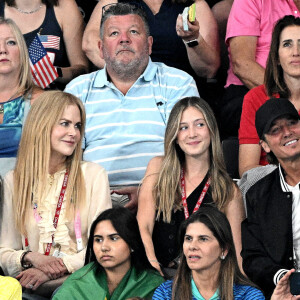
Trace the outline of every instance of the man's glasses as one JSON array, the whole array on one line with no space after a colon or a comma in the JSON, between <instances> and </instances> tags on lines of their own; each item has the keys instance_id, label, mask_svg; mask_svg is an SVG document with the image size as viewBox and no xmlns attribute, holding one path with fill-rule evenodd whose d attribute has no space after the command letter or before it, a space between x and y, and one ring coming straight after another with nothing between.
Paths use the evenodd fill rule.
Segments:
<instances>
[{"instance_id":1,"label":"man's glasses","mask_svg":"<svg viewBox=\"0 0 300 300\"><path fill-rule=\"evenodd\" d=\"M137 10L142 10L143 12L143 8L142 5L138 2L134 1L130 1L132 2L124 4L122 2L121 6L120 3L111 3L106 5L102 7L102 16L106 14L107 13L114 13L115 9L119 9L118 8L125 5L130 6L133 12Z\"/></svg>"}]
</instances>

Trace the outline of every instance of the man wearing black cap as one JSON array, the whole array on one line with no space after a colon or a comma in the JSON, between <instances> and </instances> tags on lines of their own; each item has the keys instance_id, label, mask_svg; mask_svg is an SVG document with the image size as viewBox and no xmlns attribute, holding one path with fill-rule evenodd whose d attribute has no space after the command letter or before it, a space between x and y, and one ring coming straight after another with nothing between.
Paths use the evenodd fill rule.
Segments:
<instances>
[{"instance_id":1,"label":"man wearing black cap","mask_svg":"<svg viewBox=\"0 0 300 300\"><path fill-rule=\"evenodd\" d=\"M298 112L290 101L286 99L269 99L265 104L260 107L256 114L255 124L261 145L267 153L269 159L279 165L276 169L251 187L246 194L247 218L242 224L242 246L243 268L248 277L262 289L268 300L280 278L289 270L300 265L300 191L299 187L300 181L300 125Z\"/></svg>"}]
</instances>

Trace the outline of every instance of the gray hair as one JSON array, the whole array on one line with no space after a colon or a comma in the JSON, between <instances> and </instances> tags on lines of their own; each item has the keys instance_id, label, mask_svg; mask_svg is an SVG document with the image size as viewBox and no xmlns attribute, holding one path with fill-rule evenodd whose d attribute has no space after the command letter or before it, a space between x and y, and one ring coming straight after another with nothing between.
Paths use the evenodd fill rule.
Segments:
<instances>
[{"instance_id":1,"label":"gray hair","mask_svg":"<svg viewBox=\"0 0 300 300\"><path fill-rule=\"evenodd\" d=\"M150 36L150 32L146 14L145 13L143 9L139 6L134 5L127 3L111 3L113 4L109 4L102 7L102 15L100 27L100 38L103 39L104 33L104 24L106 20L112 16L117 16L132 15L136 15L140 17L142 19L147 36Z\"/></svg>"}]
</instances>

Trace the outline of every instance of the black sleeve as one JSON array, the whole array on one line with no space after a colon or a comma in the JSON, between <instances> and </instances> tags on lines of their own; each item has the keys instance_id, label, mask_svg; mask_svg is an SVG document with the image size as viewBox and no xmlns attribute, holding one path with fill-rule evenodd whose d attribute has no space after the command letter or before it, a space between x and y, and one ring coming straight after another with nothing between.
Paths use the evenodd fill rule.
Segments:
<instances>
[{"instance_id":1,"label":"black sleeve","mask_svg":"<svg viewBox=\"0 0 300 300\"><path fill-rule=\"evenodd\" d=\"M247 193L246 197L247 209L247 218L242 223L242 250L241 254L243 258L243 268L248 277L261 288L264 292L266 296L271 295L275 287L273 280L275 274L281 269L285 269L285 267L281 265L275 263L273 259L269 255L265 248L264 240L262 240L263 232L263 228L261 228L260 220L261 216L258 216L257 208L254 201L250 200Z\"/></svg>"}]
</instances>

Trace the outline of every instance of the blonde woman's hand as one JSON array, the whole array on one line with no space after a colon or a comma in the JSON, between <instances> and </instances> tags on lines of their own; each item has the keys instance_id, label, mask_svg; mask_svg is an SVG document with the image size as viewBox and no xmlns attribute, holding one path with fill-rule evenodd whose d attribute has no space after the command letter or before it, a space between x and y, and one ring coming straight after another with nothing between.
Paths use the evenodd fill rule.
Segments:
<instances>
[{"instance_id":1,"label":"blonde woman's hand","mask_svg":"<svg viewBox=\"0 0 300 300\"><path fill-rule=\"evenodd\" d=\"M68 272L66 267L63 262L62 258L57 258L53 256L48 256L35 252L31 252L27 254L25 258L28 263L32 264L34 268L41 270L44 273L51 279L56 279L61 277Z\"/></svg>"},{"instance_id":2,"label":"blonde woman's hand","mask_svg":"<svg viewBox=\"0 0 300 300\"><path fill-rule=\"evenodd\" d=\"M22 286L23 287L29 289L35 290L42 284L50 280L50 278L43 272L42 271L35 268L31 268L21 272L17 277L16 275L16 280L17 278Z\"/></svg>"},{"instance_id":3,"label":"blonde woman's hand","mask_svg":"<svg viewBox=\"0 0 300 300\"><path fill-rule=\"evenodd\" d=\"M294 269L292 269L286 273L280 280L277 284L272 295L271 300L293 300L300 299L300 295L296 296L292 295L290 292L290 285L289 278L291 274L296 270Z\"/></svg>"}]
</instances>

